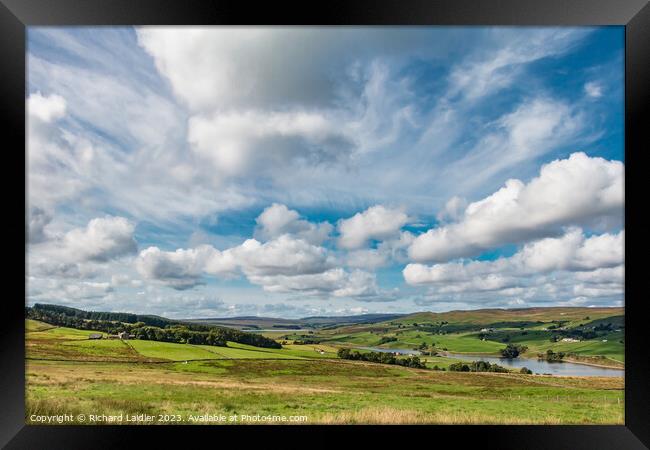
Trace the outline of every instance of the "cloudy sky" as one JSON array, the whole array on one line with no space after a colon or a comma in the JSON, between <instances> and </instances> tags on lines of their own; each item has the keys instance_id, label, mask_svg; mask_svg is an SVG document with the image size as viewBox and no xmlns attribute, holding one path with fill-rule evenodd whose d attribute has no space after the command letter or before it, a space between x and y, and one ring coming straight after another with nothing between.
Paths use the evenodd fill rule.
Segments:
<instances>
[{"instance_id":1,"label":"cloudy sky","mask_svg":"<svg viewBox=\"0 0 650 450\"><path fill-rule=\"evenodd\" d=\"M459 28L455 27L411 28L241 28L30 28L28 32L28 116L27 303L56 303L87 309L159 314L176 318L254 315L282 317L498 307L623 305L624 261L623 28Z\"/></svg>"}]
</instances>

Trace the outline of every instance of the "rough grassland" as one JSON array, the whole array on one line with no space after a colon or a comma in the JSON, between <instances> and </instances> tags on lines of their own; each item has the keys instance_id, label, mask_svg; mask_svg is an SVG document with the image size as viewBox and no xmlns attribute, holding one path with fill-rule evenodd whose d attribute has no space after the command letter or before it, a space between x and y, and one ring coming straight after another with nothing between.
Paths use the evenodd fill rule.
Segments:
<instances>
[{"instance_id":1,"label":"rough grassland","mask_svg":"<svg viewBox=\"0 0 650 450\"><path fill-rule=\"evenodd\" d=\"M28 359L26 365L26 421L34 414L152 414L180 414L185 420L190 414L267 415L306 416L305 423L448 423L623 424L623 378L602 378L556 377L513 374L441 372L361 362L322 358L335 349L326 345L293 346L280 350L264 349L231 343L229 347L197 346L134 340L128 341L88 340L86 331L57 328L27 332ZM453 361L446 358L426 358L442 367ZM28 324L28 330L44 329L37 324ZM223 351L224 357L245 359L212 359ZM322 349L327 353L318 360L316 349Z\"/></svg>"},{"instance_id":2,"label":"rough grassland","mask_svg":"<svg viewBox=\"0 0 650 450\"><path fill-rule=\"evenodd\" d=\"M623 379L590 379L516 375L436 372L356 362L323 360L226 360L202 362L153 364L78 363L27 361L27 416L46 411L73 414L95 412L107 414L194 414L305 415L311 423L623 423Z\"/></svg>"},{"instance_id":3,"label":"rough grassland","mask_svg":"<svg viewBox=\"0 0 650 450\"><path fill-rule=\"evenodd\" d=\"M433 323L444 321L455 323L489 324L494 323L523 320L528 321L546 321L558 320L567 321L571 324L585 321L584 316L589 316L591 320L623 314L624 308L591 308L569 307L547 307L545 308L507 309L488 309L469 311L453 311L441 313L424 312L414 314L390 321L394 323L412 324L417 323Z\"/></svg>"}]
</instances>

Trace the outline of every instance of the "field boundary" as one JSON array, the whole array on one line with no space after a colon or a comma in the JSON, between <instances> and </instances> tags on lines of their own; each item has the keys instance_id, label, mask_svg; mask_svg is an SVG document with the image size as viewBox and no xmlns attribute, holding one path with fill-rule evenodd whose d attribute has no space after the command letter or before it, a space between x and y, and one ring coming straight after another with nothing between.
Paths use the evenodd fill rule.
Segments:
<instances>
[{"instance_id":1,"label":"field boundary","mask_svg":"<svg viewBox=\"0 0 650 450\"><path fill-rule=\"evenodd\" d=\"M58 328L62 328L59 326L53 325L51 326L43 329L35 330L25 330L25 333L32 333L43 332ZM52 324L47 324L50 325ZM43 323L45 323L44 321Z\"/></svg>"}]
</instances>

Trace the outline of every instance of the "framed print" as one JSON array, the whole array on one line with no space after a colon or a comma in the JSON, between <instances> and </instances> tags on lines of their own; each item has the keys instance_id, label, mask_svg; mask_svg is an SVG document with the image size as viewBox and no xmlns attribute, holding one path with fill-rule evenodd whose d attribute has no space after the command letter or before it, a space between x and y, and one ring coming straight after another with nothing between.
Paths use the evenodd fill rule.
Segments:
<instances>
[{"instance_id":1,"label":"framed print","mask_svg":"<svg viewBox=\"0 0 650 450\"><path fill-rule=\"evenodd\" d=\"M169 444L172 438L241 439L249 434L281 442L377 438L426 443L443 437L474 448L643 448L648 445L647 335L641 289L643 214L643 162L647 125L650 8L645 1L559 2L331 2L317 6L294 2L259 6L223 1L163 2L2 0L2 110L10 139L7 199L18 210L15 182L24 174L24 266L24 302L7 295L2 345L4 412L2 442L8 448L113 448L137 438Z\"/></svg>"}]
</instances>

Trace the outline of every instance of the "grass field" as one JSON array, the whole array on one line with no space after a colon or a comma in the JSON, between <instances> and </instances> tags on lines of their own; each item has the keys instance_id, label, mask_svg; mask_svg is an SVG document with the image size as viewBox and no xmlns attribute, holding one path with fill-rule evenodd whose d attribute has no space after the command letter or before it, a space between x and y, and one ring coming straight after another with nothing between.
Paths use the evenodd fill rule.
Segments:
<instances>
[{"instance_id":1,"label":"grass field","mask_svg":"<svg viewBox=\"0 0 650 450\"><path fill-rule=\"evenodd\" d=\"M399 348L400 345L405 345L409 348L419 345L423 342L429 345L435 344L435 348L441 350L446 348L448 351L462 353L498 353L498 351L506 346L505 344L487 340L483 341L478 338L477 333L465 333L438 335L433 335L416 331L410 331L398 336L398 341L385 344L389 348Z\"/></svg>"},{"instance_id":2,"label":"grass field","mask_svg":"<svg viewBox=\"0 0 650 450\"><path fill-rule=\"evenodd\" d=\"M28 416L55 412L75 414L98 410L106 414L178 414L184 416L206 414L264 414L305 416L308 423L623 423L623 384L621 379L604 379L554 378L539 376L438 372L357 362L322 360L224 360L199 362L155 364L76 363L29 361L27 365L28 392L27 397Z\"/></svg>"},{"instance_id":3,"label":"grass field","mask_svg":"<svg viewBox=\"0 0 650 450\"><path fill-rule=\"evenodd\" d=\"M455 311L444 313L418 313L380 323L348 325L333 329L319 330L307 336L329 344L353 347L379 347L389 349L414 349L424 344L432 350L460 353L497 355L507 342L528 346L526 357L533 357L550 349L554 351L575 354L570 359L574 361L622 367L624 363L624 318L622 308L533 308L522 310L505 310ZM571 328L580 326L589 329L597 325L610 323L618 330L608 332L595 338L578 342L551 342L552 332L547 328L552 325ZM286 337L292 339L301 339L300 333L290 333ZM486 336L481 336L480 331L483 327L493 330ZM384 338L391 338L397 340L381 344Z\"/></svg>"},{"instance_id":4,"label":"grass field","mask_svg":"<svg viewBox=\"0 0 650 450\"><path fill-rule=\"evenodd\" d=\"M96 333L92 331L49 326L38 321L26 320L28 357L41 359L98 360L184 361L192 360L231 359L313 359L336 358L336 348L328 345L299 345L289 344L280 349L262 348L228 341L228 347L220 347L205 345L196 345L140 340L89 340L88 335Z\"/></svg>"},{"instance_id":5,"label":"grass field","mask_svg":"<svg viewBox=\"0 0 650 450\"><path fill-rule=\"evenodd\" d=\"M49 328L37 322L27 321L27 422L34 415L69 413L75 417L91 412L115 415L149 414L157 418L154 422L136 418L136 423L172 423L178 414L186 424L192 416L209 414L215 416L270 415L299 417L299 423L406 423L619 424L623 423L623 378L552 377L539 375L443 372L335 359L336 346L332 344L287 345L282 349L264 349L230 342L228 347L218 347L133 340L87 340L91 332L61 328ZM441 357L425 357L426 366L448 367L455 359ZM463 336L444 335L448 343L463 346Z\"/></svg>"},{"instance_id":6,"label":"grass field","mask_svg":"<svg viewBox=\"0 0 650 450\"><path fill-rule=\"evenodd\" d=\"M575 353L587 356L591 356L602 355L614 361L624 363L624 345L621 341L625 338L623 332L614 332L606 334L602 338L578 342L550 342L548 332L540 331L528 331L526 335L522 335L519 331L508 333L511 337L510 342L523 344L528 346L530 353L546 352L546 350L550 349L556 352Z\"/></svg>"},{"instance_id":7,"label":"grass field","mask_svg":"<svg viewBox=\"0 0 650 450\"><path fill-rule=\"evenodd\" d=\"M392 320L389 322L413 325L413 323L438 323L442 321L459 324L466 323L481 325L487 325L506 322L518 322L522 321L531 322L541 321L546 322L561 320L566 321L571 325L575 325L586 320L583 319L587 316L592 320L623 314L623 308L588 308L562 307L546 308L508 309L487 309L471 311L454 311L439 313L425 312L412 314L402 318Z\"/></svg>"}]
</instances>

